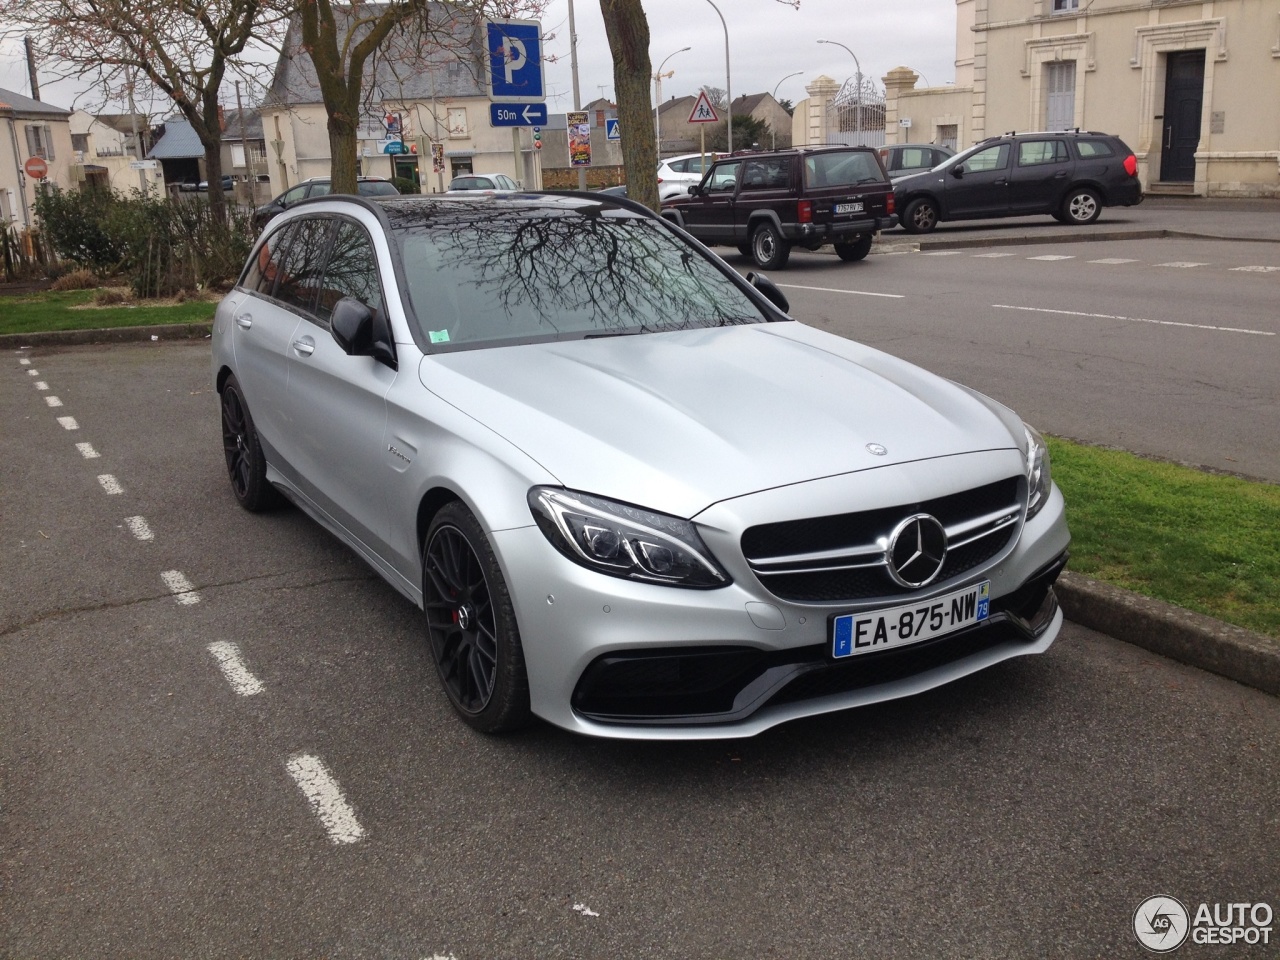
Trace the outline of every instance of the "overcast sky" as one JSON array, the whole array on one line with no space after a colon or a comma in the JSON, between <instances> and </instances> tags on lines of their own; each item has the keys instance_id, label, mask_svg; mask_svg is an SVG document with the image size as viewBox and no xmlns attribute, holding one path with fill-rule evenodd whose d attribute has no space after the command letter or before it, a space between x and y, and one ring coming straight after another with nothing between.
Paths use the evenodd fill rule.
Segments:
<instances>
[{"instance_id":1,"label":"overcast sky","mask_svg":"<svg viewBox=\"0 0 1280 960\"><path fill-rule=\"evenodd\" d=\"M714 0L727 23L733 96L776 91L779 98L797 102L805 98L805 85L823 73L841 82L855 73L854 57L836 45L816 43L820 37L849 46L865 74L879 81L893 66L908 66L922 74L930 84L940 86L954 80L955 34L955 0L801 0L799 9L771 0ZM651 36L650 54L655 72L663 59L675 76L663 79L663 100L695 92L703 85L725 88L725 30L710 0L644 0ZM585 104L601 95L614 99L612 66L598 0L575 0L581 98ZM555 114L573 108L567 0L550 0L542 21L548 56L558 58L547 65L548 109ZM0 87L30 95L20 44L6 44L0 51ZM42 100L70 109L78 88L41 75ZM229 84L224 100L230 105L234 97Z\"/></svg>"}]
</instances>

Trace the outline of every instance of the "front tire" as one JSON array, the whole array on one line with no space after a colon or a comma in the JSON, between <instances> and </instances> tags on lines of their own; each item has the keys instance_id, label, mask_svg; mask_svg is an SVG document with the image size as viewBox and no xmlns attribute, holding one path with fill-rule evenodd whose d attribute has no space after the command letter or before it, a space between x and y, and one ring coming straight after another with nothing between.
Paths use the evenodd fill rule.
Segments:
<instances>
[{"instance_id":1,"label":"front tire","mask_svg":"<svg viewBox=\"0 0 1280 960\"><path fill-rule=\"evenodd\" d=\"M232 374L223 385L221 396L222 430L225 460L234 496L242 507L251 512L260 512L280 504L280 495L266 478L266 462L253 420L237 379Z\"/></svg>"},{"instance_id":2,"label":"front tire","mask_svg":"<svg viewBox=\"0 0 1280 960\"><path fill-rule=\"evenodd\" d=\"M1102 205L1099 195L1093 190L1089 188L1079 188L1069 192L1065 198L1062 205L1063 222L1074 225L1083 225L1092 223L1098 219L1101 213Z\"/></svg>"},{"instance_id":3,"label":"front tire","mask_svg":"<svg viewBox=\"0 0 1280 960\"><path fill-rule=\"evenodd\" d=\"M834 245L836 254L843 262L854 262L863 260L870 252L873 242L873 235L869 233L858 236L854 241L847 243L838 243Z\"/></svg>"},{"instance_id":4,"label":"front tire","mask_svg":"<svg viewBox=\"0 0 1280 960\"><path fill-rule=\"evenodd\" d=\"M757 266L765 270L783 269L787 264L790 253L790 245L772 222L766 221L754 230L751 240L751 256Z\"/></svg>"},{"instance_id":5,"label":"front tire","mask_svg":"<svg viewBox=\"0 0 1280 960\"><path fill-rule=\"evenodd\" d=\"M939 220L939 210L935 201L926 197L922 197L914 199L905 207L901 223L904 229L909 233L918 234L931 232L936 226Z\"/></svg>"},{"instance_id":6,"label":"front tire","mask_svg":"<svg viewBox=\"0 0 1280 960\"><path fill-rule=\"evenodd\" d=\"M528 683L513 605L491 545L475 517L462 503L455 501L442 508L430 524L423 553L423 599L428 640L442 684L455 710L468 725L483 733L508 733L528 724L530 716Z\"/></svg>"}]
</instances>

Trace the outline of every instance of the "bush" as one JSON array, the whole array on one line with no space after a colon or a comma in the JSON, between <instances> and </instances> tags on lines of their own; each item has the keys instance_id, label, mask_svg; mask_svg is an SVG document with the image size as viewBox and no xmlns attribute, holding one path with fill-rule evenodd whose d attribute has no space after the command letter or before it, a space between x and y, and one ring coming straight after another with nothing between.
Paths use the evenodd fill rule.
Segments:
<instances>
[{"instance_id":1,"label":"bush","mask_svg":"<svg viewBox=\"0 0 1280 960\"><path fill-rule=\"evenodd\" d=\"M54 291L62 291L91 289L98 286L98 280L95 274L91 271L83 268L79 268L66 273L54 281L50 288Z\"/></svg>"},{"instance_id":2,"label":"bush","mask_svg":"<svg viewBox=\"0 0 1280 960\"><path fill-rule=\"evenodd\" d=\"M402 194L418 194L421 192L418 184L412 178L396 177L391 181L398 191Z\"/></svg>"},{"instance_id":3,"label":"bush","mask_svg":"<svg viewBox=\"0 0 1280 960\"><path fill-rule=\"evenodd\" d=\"M117 288L103 288L96 293L94 301L98 306L109 306L122 304L128 302L128 296L124 290Z\"/></svg>"},{"instance_id":4,"label":"bush","mask_svg":"<svg viewBox=\"0 0 1280 960\"><path fill-rule=\"evenodd\" d=\"M159 199L134 191L127 197L96 189L63 192L55 187L37 197L37 211L53 247L61 257L102 274L123 273L137 297L166 297L182 289L198 289L222 283L237 276L256 236L249 213L233 211L225 222L214 217L205 197Z\"/></svg>"}]
</instances>

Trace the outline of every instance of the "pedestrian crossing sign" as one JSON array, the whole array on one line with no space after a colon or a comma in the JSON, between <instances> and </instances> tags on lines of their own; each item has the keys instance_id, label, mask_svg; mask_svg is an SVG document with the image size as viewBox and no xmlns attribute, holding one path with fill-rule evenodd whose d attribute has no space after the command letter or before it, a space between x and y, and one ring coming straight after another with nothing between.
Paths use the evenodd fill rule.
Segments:
<instances>
[{"instance_id":1,"label":"pedestrian crossing sign","mask_svg":"<svg viewBox=\"0 0 1280 960\"><path fill-rule=\"evenodd\" d=\"M718 116L704 89L699 94L688 120L689 123L707 123L718 122Z\"/></svg>"}]
</instances>

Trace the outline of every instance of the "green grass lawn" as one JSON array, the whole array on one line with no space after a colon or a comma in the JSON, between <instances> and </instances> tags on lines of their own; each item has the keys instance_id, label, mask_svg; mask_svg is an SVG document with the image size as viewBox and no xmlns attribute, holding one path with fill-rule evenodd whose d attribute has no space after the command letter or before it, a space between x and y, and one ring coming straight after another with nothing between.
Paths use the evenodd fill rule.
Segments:
<instances>
[{"instance_id":1,"label":"green grass lawn","mask_svg":"<svg viewBox=\"0 0 1280 960\"><path fill-rule=\"evenodd\" d=\"M58 292L46 291L23 296L0 296L0 334L106 328L115 327L206 322L212 319L216 305L212 302L190 301L181 304L96 307L92 305L96 292L92 290Z\"/></svg>"},{"instance_id":2,"label":"green grass lawn","mask_svg":"<svg viewBox=\"0 0 1280 960\"><path fill-rule=\"evenodd\" d=\"M1064 493L1072 538L1071 570L1269 635L1280 636L1280 487L1148 460L1127 453L1050 438L1053 477Z\"/></svg>"}]
</instances>

